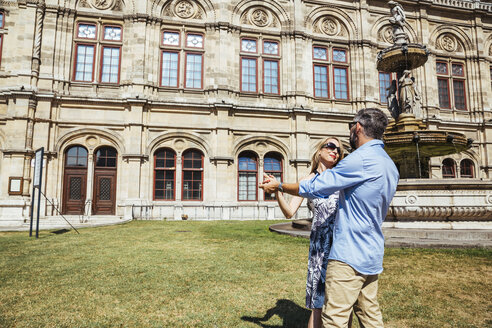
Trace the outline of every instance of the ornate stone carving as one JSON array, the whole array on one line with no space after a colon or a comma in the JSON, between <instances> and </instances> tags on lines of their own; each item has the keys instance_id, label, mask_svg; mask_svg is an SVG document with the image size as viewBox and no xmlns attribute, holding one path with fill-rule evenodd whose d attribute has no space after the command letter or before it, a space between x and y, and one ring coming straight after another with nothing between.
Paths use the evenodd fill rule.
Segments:
<instances>
[{"instance_id":1,"label":"ornate stone carving","mask_svg":"<svg viewBox=\"0 0 492 328\"><path fill-rule=\"evenodd\" d=\"M340 27L338 22L334 18L328 17L321 21L321 26L320 24L321 30L322 32L328 35L334 36L338 34L340 30Z\"/></svg>"},{"instance_id":2,"label":"ornate stone carving","mask_svg":"<svg viewBox=\"0 0 492 328\"><path fill-rule=\"evenodd\" d=\"M456 39L453 35L449 34L445 34L439 38L438 44L441 49L446 51L449 52L453 52L457 50L457 48L458 44Z\"/></svg>"},{"instance_id":3,"label":"ornate stone carving","mask_svg":"<svg viewBox=\"0 0 492 328\"><path fill-rule=\"evenodd\" d=\"M419 198L415 195L408 195L405 200L407 204L411 204L412 205L416 203L418 199Z\"/></svg>"},{"instance_id":4,"label":"ornate stone carving","mask_svg":"<svg viewBox=\"0 0 492 328\"><path fill-rule=\"evenodd\" d=\"M175 15L181 18L190 18L195 14L196 10L196 9L189 1L184 0L177 2L174 8Z\"/></svg>"},{"instance_id":5,"label":"ornate stone carving","mask_svg":"<svg viewBox=\"0 0 492 328\"><path fill-rule=\"evenodd\" d=\"M102 10L111 9L114 5L114 0L92 0L91 3L91 4L94 8Z\"/></svg>"},{"instance_id":6,"label":"ornate stone carving","mask_svg":"<svg viewBox=\"0 0 492 328\"><path fill-rule=\"evenodd\" d=\"M490 195L488 195L487 198L487 202L490 204L492 204L492 194Z\"/></svg>"},{"instance_id":7,"label":"ornate stone carving","mask_svg":"<svg viewBox=\"0 0 492 328\"><path fill-rule=\"evenodd\" d=\"M81 0L80 2L79 0L78 6L82 8L90 8L90 6L87 0Z\"/></svg>"},{"instance_id":8,"label":"ornate stone carving","mask_svg":"<svg viewBox=\"0 0 492 328\"><path fill-rule=\"evenodd\" d=\"M380 40L386 43L392 44L393 42L393 36L392 27L388 25L387 25L380 30L379 34Z\"/></svg>"},{"instance_id":9,"label":"ornate stone carving","mask_svg":"<svg viewBox=\"0 0 492 328\"><path fill-rule=\"evenodd\" d=\"M165 7L162 12L162 16L173 17L177 17L181 19L204 19L205 13L203 9L193 1L185 0L179 0L177 1L171 2L167 5Z\"/></svg>"},{"instance_id":10,"label":"ornate stone carving","mask_svg":"<svg viewBox=\"0 0 492 328\"><path fill-rule=\"evenodd\" d=\"M492 43L489 48L489 56L492 56Z\"/></svg>"},{"instance_id":11,"label":"ornate stone carving","mask_svg":"<svg viewBox=\"0 0 492 328\"><path fill-rule=\"evenodd\" d=\"M261 9L257 9L253 11L251 15L251 20L253 24L260 27L264 27L268 25L270 22L270 18L268 14L265 10Z\"/></svg>"}]
</instances>

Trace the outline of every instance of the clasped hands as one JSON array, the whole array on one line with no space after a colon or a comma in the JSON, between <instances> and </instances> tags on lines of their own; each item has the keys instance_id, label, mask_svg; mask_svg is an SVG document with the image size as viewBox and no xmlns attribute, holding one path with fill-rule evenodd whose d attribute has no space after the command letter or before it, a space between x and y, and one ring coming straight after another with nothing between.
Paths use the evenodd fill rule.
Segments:
<instances>
[{"instance_id":1,"label":"clasped hands","mask_svg":"<svg viewBox=\"0 0 492 328\"><path fill-rule=\"evenodd\" d=\"M279 187L280 183L273 175L268 175L264 173L263 176L264 180L259 184L259 188L263 189L266 193L275 193L278 189L278 185Z\"/></svg>"}]
</instances>

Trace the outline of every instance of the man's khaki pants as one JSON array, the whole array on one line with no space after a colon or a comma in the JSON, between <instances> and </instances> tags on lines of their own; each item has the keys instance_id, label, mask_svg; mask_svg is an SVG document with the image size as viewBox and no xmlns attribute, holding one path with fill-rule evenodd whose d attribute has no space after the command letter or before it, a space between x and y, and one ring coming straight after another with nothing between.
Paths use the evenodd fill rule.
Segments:
<instances>
[{"instance_id":1,"label":"man's khaki pants","mask_svg":"<svg viewBox=\"0 0 492 328\"><path fill-rule=\"evenodd\" d=\"M383 324L382 315L377 301L378 279L378 275L363 275L354 270L352 267L340 261L330 260L327 267L325 289L325 301L322 312L322 322L324 328L333 327L346 328L348 324L350 315L353 308L363 328L382 328Z\"/></svg>"}]
</instances>

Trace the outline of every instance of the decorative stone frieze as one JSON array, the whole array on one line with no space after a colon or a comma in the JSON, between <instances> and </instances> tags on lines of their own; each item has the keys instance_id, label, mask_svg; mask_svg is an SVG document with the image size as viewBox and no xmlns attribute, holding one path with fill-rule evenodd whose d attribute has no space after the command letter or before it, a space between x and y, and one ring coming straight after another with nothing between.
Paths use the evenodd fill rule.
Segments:
<instances>
[{"instance_id":1,"label":"decorative stone frieze","mask_svg":"<svg viewBox=\"0 0 492 328\"><path fill-rule=\"evenodd\" d=\"M324 34L331 36L338 36L345 35L344 30L342 26L343 26L338 19L332 16L326 16L319 19L315 22L314 27L313 29L315 33L319 33Z\"/></svg>"}]
</instances>

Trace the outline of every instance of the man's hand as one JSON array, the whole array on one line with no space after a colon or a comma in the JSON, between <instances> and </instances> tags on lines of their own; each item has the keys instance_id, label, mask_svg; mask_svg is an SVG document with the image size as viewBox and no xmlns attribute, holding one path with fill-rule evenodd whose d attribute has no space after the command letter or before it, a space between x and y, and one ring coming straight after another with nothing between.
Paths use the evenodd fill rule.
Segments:
<instances>
[{"instance_id":1,"label":"man's hand","mask_svg":"<svg viewBox=\"0 0 492 328\"><path fill-rule=\"evenodd\" d=\"M259 184L259 188L261 188L267 193L275 193L278 189L278 185L279 187L280 183L273 175L270 175L264 174L264 181Z\"/></svg>"}]
</instances>

